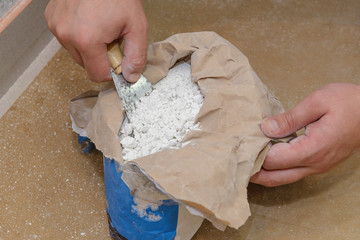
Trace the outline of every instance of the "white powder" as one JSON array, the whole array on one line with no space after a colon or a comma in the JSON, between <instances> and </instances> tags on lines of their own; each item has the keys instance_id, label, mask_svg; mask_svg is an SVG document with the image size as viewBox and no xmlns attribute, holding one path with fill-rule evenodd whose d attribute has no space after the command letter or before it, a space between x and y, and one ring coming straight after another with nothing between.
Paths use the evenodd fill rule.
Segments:
<instances>
[{"instance_id":1,"label":"white powder","mask_svg":"<svg viewBox=\"0 0 360 240\"><path fill-rule=\"evenodd\" d=\"M134 201L131 207L131 211L136 214L141 218L149 222L156 222L162 220L162 215L158 207L162 205L164 200L168 200L169 197L156 188L155 184L146 177L136 166L128 164L121 165L121 170L123 174L122 178L126 185L129 187L130 193L133 197Z\"/></svg>"},{"instance_id":2,"label":"white powder","mask_svg":"<svg viewBox=\"0 0 360 240\"><path fill-rule=\"evenodd\" d=\"M147 212L147 210L146 209L150 208L151 208L152 211L157 211L158 209L158 205L151 204L153 205L146 205L146 208L140 206L139 208L139 205L132 205L132 212L137 214L140 218L144 218L146 221L151 222L157 222L161 220L162 218L160 215L153 212ZM152 206L156 206L157 207L152 207ZM136 200L136 198L133 199Z\"/></svg>"},{"instance_id":3,"label":"white powder","mask_svg":"<svg viewBox=\"0 0 360 240\"><path fill-rule=\"evenodd\" d=\"M170 69L167 76L157 83L150 95L142 97L136 104L135 109L128 113L132 122L124 121L120 134L120 139L123 149L123 156L124 160L129 161L170 148L178 148L186 135L190 130L197 129L200 125L194 123L196 117L203 103L203 97L197 85L193 83L189 64L184 63Z\"/></svg>"}]
</instances>

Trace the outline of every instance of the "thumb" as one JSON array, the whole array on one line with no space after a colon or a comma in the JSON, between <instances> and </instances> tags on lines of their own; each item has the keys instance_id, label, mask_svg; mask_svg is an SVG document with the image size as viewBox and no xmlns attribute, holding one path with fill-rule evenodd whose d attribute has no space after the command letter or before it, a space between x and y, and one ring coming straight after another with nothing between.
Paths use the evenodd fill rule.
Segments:
<instances>
[{"instance_id":1,"label":"thumb","mask_svg":"<svg viewBox=\"0 0 360 240\"><path fill-rule=\"evenodd\" d=\"M276 138L284 137L289 135L293 133L307 125L317 120L323 116L327 111L326 107L322 103L323 101L317 96L319 94L313 93L288 112L266 118L262 121L261 126L263 133L269 137Z\"/></svg>"},{"instance_id":2,"label":"thumb","mask_svg":"<svg viewBox=\"0 0 360 240\"><path fill-rule=\"evenodd\" d=\"M135 82L139 79L142 72L145 67L147 59L147 33L146 29L141 31L134 31L124 36L124 57L122 63L122 72L125 79L130 82Z\"/></svg>"}]
</instances>

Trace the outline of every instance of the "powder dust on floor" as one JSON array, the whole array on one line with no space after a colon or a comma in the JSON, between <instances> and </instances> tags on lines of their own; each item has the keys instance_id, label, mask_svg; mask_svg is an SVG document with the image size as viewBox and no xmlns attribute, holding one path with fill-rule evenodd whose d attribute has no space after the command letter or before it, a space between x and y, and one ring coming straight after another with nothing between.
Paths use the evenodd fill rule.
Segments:
<instances>
[{"instance_id":1,"label":"powder dust on floor","mask_svg":"<svg viewBox=\"0 0 360 240\"><path fill-rule=\"evenodd\" d=\"M82 155L72 130L68 110L69 100L88 89L100 89L102 85L92 83L88 80L85 72L73 61L65 50L61 49L0 121L0 239L109 239L106 215L102 160L102 154ZM216 32L239 48L249 59L252 66L264 83L280 98L286 109L292 107L311 92L324 84L334 82L347 82L360 83L360 44L360 2L355 0L335 1L328 0L310 1L280 0L256 1L157 1L145 0L144 4L149 23L149 42L159 41L179 32L211 30ZM248 189L252 215L240 230L228 229L223 232L216 230L206 220L193 239L198 240L224 239L228 240L277 239L360 239L360 209L358 205L360 197L359 152L333 170L325 174L309 177L296 183L276 188L267 188L251 184Z\"/></svg>"}]
</instances>

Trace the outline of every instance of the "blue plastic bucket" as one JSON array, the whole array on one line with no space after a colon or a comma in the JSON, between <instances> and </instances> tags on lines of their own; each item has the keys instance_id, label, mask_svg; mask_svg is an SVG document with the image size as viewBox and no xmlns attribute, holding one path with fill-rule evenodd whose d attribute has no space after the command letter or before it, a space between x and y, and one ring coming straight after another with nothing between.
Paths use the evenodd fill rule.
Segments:
<instances>
[{"instance_id":1,"label":"blue plastic bucket","mask_svg":"<svg viewBox=\"0 0 360 240\"><path fill-rule=\"evenodd\" d=\"M152 210L150 207L145 209L146 213L145 216L141 216L134 210L133 206L136 205L129 189L122 179L122 171L119 170L120 166L117 162L111 159L104 157L104 167L105 189L106 197L107 201L106 208L108 214L110 234L113 239L144 240L169 240L175 238L176 234L178 219L179 205L174 201L169 199L162 202L156 210ZM146 216L156 216L150 219Z\"/></svg>"}]
</instances>

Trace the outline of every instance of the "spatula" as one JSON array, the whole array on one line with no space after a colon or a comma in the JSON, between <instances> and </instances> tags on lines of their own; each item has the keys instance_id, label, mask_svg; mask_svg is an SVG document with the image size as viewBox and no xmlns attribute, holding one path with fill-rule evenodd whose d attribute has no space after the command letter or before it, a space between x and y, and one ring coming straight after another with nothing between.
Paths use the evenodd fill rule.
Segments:
<instances>
[{"instance_id":1,"label":"spatula","mask_svg":"<svg viewBox=\"0 0 360 240\"><path fill-rule=\"evenodd\" d=\"M122 64L123 55L120 49L120 46L117 41L115 41L107 45L107 55L111 65L112 69L111 73L117 92L123 104L126 115L129 116L129 113L135 109L135 103L142 97L146 95L150 94L153 89L152 84L142 75L136 83L130 83L126 81L121 73L122 73L121 62Z\"/></svg>"}]
</instances>

